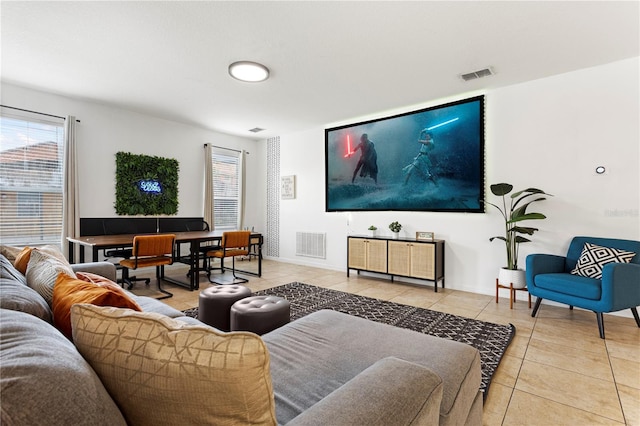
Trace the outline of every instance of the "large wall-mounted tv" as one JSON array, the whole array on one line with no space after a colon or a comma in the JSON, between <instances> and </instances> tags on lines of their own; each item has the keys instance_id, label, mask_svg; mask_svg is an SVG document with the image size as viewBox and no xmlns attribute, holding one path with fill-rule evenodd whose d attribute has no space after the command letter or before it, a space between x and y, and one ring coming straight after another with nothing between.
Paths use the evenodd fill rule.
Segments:
<instances>
[{"instance_id":1,"label":"large wall-mounted tv","mask_svg":"<svg viewBox=\"0 0 640 426\"><path fill-rule=\"evenodd\" d=\"M326 211L430 211L453 212L484 212L481 201L484 197L484 95L388 117L325 129L325 147Z\"/></svg>"}]
</instances>

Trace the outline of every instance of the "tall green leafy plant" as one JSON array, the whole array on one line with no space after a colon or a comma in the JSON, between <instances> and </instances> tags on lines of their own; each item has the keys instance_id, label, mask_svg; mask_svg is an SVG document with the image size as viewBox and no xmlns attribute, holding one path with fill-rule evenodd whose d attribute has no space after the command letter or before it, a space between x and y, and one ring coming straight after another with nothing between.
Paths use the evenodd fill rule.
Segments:
<instances>
[{"instance_id":1,"label":"tall green leafy plant","mask_svg":"<svg viewBox=\"0 0 640 426\"><path fill-rule=\"evenodd\" d=\"M547 199L539 195L553 196L537 188L529 188L510 194L513 189L513 185L506 183L498 183L490 186L490 190L494 195L502 198L502 206L494 204L485 200L485 203L494 207L501 213L504 219L505 235L490 237L490 241L497 239L505 243L507 258L507 269L515 270L518 269L518 260L519 244L532 241L522 235L532 235L539 229L531 227L522 226L521 222L528 220L538 220L547 218L543 213L527 212L527 208L533 203ZM506 198L510 198L509 203Z\"/></svg>"}]
</instances>

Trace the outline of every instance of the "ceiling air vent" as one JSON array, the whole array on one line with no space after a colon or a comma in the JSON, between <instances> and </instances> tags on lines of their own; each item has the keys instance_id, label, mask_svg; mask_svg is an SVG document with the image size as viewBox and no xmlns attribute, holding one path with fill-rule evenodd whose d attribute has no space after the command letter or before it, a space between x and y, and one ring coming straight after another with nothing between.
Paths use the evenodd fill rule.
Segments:
<instances>
[{"instance_id":1,"label":"ceiling air vent","mask_svg":"<svg viewBox=\"0 0 640 426\"><path fill-rule=\"evenodd\" d=\"M265 130L265 129L257 127L254 127L256 128L249 129L250 132L257 133Z\"/></svg>"},{"instance_id":2,"label":"ceiling air vent","mask_svg":"<svg viewBox=\"0 0 640 426\"><path fill-rule=\"evenodd\" d=\"M467 81L485 77L493 75L494 73L490 67L488 68L487 68L476 71L470 73L462 74L460 77L465 81Z\"/></svg>"}]
</instances>

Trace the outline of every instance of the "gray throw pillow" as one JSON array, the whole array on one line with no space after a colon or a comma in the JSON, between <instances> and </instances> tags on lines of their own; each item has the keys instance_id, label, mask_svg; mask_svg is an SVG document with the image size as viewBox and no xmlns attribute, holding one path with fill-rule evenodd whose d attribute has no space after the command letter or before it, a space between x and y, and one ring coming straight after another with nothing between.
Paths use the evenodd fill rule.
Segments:
<instances>
[{"instance_id":1,"label":"gray throw pillow","mask_svg":"<svg viewBox=\"0 0 640 426\"><path fill-rule=\"evenodd\" d=\"M26 279L4 256L0 255L0 308L24 312L35 316L52 324L52 314L49 306L42 296L31 288L27 286Z\"/></svg>"},{"instance_id":2,"label":"gray throw pillow","mask_svg":"<svg viewBox=\"0 0 640 426\"><path fill-rule=\"evenodd\" d=\"M94 371L83 358L72 343L51 325L23 312L0 309L0 365L2 365L2 374L0 378L0 393L2 397L2 409L0 415L0 425L126 425L125 420Z\"/></svg>"}]
</instances>

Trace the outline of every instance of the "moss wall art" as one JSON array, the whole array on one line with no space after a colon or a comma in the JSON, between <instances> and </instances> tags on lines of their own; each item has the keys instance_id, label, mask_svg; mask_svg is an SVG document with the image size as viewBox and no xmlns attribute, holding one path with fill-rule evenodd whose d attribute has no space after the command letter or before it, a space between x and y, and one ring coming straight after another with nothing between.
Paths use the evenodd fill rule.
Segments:
<instances>
[{"instance_id":1,"label":"moss wall art","mask_svg":"<svg viewBox=\"0 0 640 426\"><path fill-rule=\"evenodd\" d=\"M118 215L175 215L178 210L178 180L179 164L177 160L154 156L138 155L119 151L116 155L116 199L114 207Z\"/></svg>"}]
</instances>

